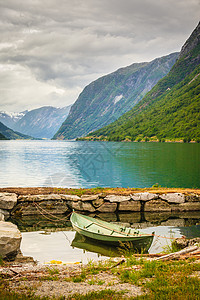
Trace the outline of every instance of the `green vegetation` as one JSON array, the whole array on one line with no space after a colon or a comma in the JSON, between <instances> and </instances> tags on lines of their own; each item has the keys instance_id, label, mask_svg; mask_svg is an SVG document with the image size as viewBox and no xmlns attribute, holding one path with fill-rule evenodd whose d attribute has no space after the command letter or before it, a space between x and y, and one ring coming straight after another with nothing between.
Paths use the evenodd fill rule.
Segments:
<instances>
[{"instance_id":1,"label":"green vegetation","mask_svg":"<svg viewBox=\"0 0 200 300\"><path fill-rule=\"evenodd\" d=\"M77 284L81 282L86 282L90 285L97 285L101 286L105 285L105 289L97 292L90 292L84 295L75 293L67 297L64 296L52 298L55 299L64 299L68 300L77 299L122 299L126 291L117 292L106 288L109 286L113 286L113 282L104 282L104 280L92 276L90 275L101 273L105 272L106 276L111 275L111 278L116 275L120 283L127 283L142 287L143 295L132 297L126 297L126 299L147 299L145 300L154 299L164 300L167 299L177 299L181 300L190 299L192 294L192 299L200 299L200 263L191 259L180 261L169 261L165 262L153 260L151 261L142 257L137 258L133 255L127 257L125 261L121 264L116 264L116 261L111 260L98 262L94 263L90 262L87 266L83 267L80 275L68 277L64 280L73 282ZM43 297L35 296L35 291L37 290L37 286L29 288L26 288L26 293L23 288L21 291L14 291L13 288L9 287L9 281L1 277L0 278L0 299L25 300L29 299L34 300L42 300L49 299L49 297ZM58 279L63 281L63 278ZM50 278L49 280L54 280Z\"/></svg>"},{"instance_id":2,"label":"green vegetation","mask_svg":"<svg viewBox=\"0 0 200 300\"><path fill-rule=\"evenodd\" d=\"M175 64L169 74L159 81L155 86L136 106L113 123L97 131L90 133L87 138L92 140L97 139L111 141L158 141L163 142L168 140L173 141L179 141L188 142L193 141L200 142L200 117L199 113L200 109L200 67L199 63L200 49L199 41L192 49L189 47L191 38L193 40L195 35L199 34L199 28L194 32L188 42L188 50L186 54L181 53L181 57Z\"/></svg>"},{"instance_id":3,"label":"green vegetation","mask_svg":"<svg viewBox=\"0 0 200 300\"><path fill-rule=\"evenodd\" d=\"M18 139L33 139L32 137L25 135L16 131L14 131L6 126L2 123L0 121L0 133L0 139L9 139L13 140ZM1 138L1 137L5 137L3 138Z\"/></svg>"},{"instance_id":4,"label":"green vegetation","mask_svg":"<svg viewBox=\"0 0 200 300\"><path fill-rule=\"evenodd\" d=\"M86 135L90 132L109 124L118 119L120 116L128 111L137 104L150 89L162 78L168 73L177 59L178 53L173 53L164 57L158 58L148 63L137 63L121 69L100 78L88 85L79 96L77 100L72 107L69 115L54 137L54 139L71 139Z\"/></svg>"},{"instance_id":5,"label":"green vegetation","mask_svg":"<svg viewBox=\"0 0 200 300\"><path fill-rule=\"evenodd\" d=\"M4 135L0 133L0 140L7 140L7 139Z\"/></svg>"}]
</instances>

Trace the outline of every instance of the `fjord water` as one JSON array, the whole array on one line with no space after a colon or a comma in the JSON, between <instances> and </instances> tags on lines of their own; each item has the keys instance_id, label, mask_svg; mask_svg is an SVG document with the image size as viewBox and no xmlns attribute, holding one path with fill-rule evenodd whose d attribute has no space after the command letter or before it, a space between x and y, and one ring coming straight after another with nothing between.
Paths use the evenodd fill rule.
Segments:
<instances>
[{"instance_id":1,"label":"fjord water","mask_svg":"<svg viewBox=\"0 0 200 300\"><path fill-rule=\"evenodd\" d=\"M137 143L103 142L65 141L0 141L0 187L10 187L14 186L23 187L46 186L86 188L95 187L134 187L139 188L146 187L150 187L156 183L164 187L200 188L200 144L166 143Z\"/></svg>"}]
</instances>

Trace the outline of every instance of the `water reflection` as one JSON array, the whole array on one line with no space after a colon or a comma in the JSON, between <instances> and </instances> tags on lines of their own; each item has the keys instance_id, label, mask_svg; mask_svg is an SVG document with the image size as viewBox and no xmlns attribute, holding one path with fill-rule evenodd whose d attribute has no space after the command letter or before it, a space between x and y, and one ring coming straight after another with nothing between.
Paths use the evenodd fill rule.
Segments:
<instances>
[{"instance_id":1,"label":"water reflection","mask_svg":"<svg viewBox=\"0 0 200 300\"><path fill-rule=\"evenodd\" d=\"M28 255L41 262L46 262L50 260L60 260L64 262L74 262L78 261L87 262L90 260L104 259L105 257L118 256L125 250L106 245L99 245L95 242L89 241L85 242L85 238L76 235L76 232L72 229L70 221L53 223L45 218L39 215L37 216L23 216L20 218L9 220L17 225L22 234L22 251L24 255ZM111 222L115 222L138 229L142 229L143 232L150 234L155 230L155 236L152 244L149 250L149 253L158 253L171 244L171 239L179 237L183 235L187 238L200 237L200 212L185 213L173 214L154 213L156 214L125 213L115 214L99 214L98 216L103 220ZM127 251L131 251L129 247Z\"/></svg>"},{"instance_id":2,"label":"water reflection","mask_svg":"<svg viewBox=\"0 0 200 300\"><path fill-rule=\"evenodd\" d=\"M91 252L97 253L103 256L112 257L119 257L123 255L138 253L148 253L149 248L150 248L153 241L153 237L139 244L135 245L134 245L130 242L123 243L119 243L119 245L115 246L114 246L110 244L106 244L99 241L99 242L85 237L76 232L75 237L71 244L71 246L77 248L85 250Z\"/></svg>"},{"instance_id":3,"label":"water reflection","mask_svg":"<svg viewBox=\"0 0 200 300\"><path fill-rule=\"evenodd\" d=\"M1 163L0 174L0 187L15 186L23 187L46 186L69 187L82 187L86 188L98 186L105 187L149 187L158 182L161 186L176 187L184 187L191 188L200 187L200 144L162 143L130 143L108 142L45 141L0 141L0 159Z\"/></svg>"}]
</instances>

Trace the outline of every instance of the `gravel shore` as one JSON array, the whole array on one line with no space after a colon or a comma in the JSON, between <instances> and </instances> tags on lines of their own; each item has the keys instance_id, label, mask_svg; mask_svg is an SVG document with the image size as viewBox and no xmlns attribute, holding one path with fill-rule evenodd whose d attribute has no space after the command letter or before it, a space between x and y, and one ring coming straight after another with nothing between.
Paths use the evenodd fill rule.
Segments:
<instances>
[{"instance_id":1,"label":"gravel shore","mask_svg":"<svg viewBox=\"0 0 200 300\"><path fill-rule=\"evenodd\" d=\"M64 296L66 297L71 296L76 293L83 295L92 292L98 292L104 290L111 290L114 292L123 292L123 295L119 297L125 299L139 295L143 295L143 291L140 287L127 283L121 283L118 277L112 274L111 270L101 271L97 274L86 273L85 279L81 282L74 282L70 279L80 276L86 265L78 264L56 265L41 265L25 264L23 265L13 265L0 267L1 276L8 279L9 285L9 289L16 292L25 293L29 290L33 290L36 296L47 296L50 298Z\"/></svg>"}]
</instances>

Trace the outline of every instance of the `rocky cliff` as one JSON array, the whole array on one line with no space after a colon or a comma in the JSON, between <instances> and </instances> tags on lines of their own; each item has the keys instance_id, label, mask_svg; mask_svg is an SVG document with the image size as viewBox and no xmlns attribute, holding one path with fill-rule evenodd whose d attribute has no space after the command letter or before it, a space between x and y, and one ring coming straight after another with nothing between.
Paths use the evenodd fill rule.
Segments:
<instances>
[{"instance_id":1,"label":"rocky cliff","mask_svg":"<svg viewBox=\"0 0 200 300\"><path fill-rule=\"evenodd\" d=\"M156 59L148 63L143 63L133 64L125 68L122 68L93 82L84 88L77 100L73 105L67 118L54 137L54 139L73 139L85 135L114 121L123 114L128 111L142 99L147 92L151 90L154 85L163 77L168 73L178 57L178 53L174 53L167 56Z\"/></svg>"},{"instance_id":2,"label":"rocky cliff","mask_svg":"<svg viewBox=\"0 0 200 300\"><path fill-rule=\"evenodd\" d=\"M161 80L153 88L134 108L122 116L115 122L91 134L92 138L99 138L107 140L121 141L126 139L133 140L147 140L151 139L156 140L180 140L187 141L194 140L200 142L200 121L199 117L200 101L200 23L198 25L182 48L179 58L169 73Z\"/></svg>"}]
</instances>

